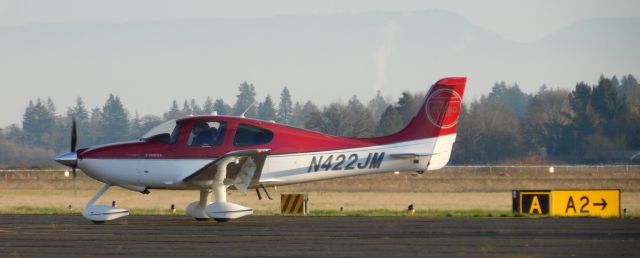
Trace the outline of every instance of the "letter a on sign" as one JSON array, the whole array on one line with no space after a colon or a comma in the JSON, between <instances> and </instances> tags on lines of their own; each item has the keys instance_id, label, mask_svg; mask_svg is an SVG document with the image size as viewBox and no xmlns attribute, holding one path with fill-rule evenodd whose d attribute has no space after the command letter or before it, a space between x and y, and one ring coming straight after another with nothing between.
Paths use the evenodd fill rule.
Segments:
<instances>
[{"instance_id":1,"label":"letter a on sign","mask_svg":"<svg viewBox=\"0 0 640 258\"><path fill-rule=\"evenodd\" d=\"M570 195L569 197L565 211L565 213L568 213L569 209L572 209L574 214L575 213L577 212L575 206L573 199Z\"/></svg>"},{"instance_id":2,"label":"letter a on sign","mask_svg":"<svg viewBox=\"0 0 640 258\"><path fill-rule=\"evenodd\" d=\"M529 214L533 214L537 211L538 214L542 214L542 210L537 196L533 196L532 202L530 206L529 213Z\"/></svg>"}]
</instances>

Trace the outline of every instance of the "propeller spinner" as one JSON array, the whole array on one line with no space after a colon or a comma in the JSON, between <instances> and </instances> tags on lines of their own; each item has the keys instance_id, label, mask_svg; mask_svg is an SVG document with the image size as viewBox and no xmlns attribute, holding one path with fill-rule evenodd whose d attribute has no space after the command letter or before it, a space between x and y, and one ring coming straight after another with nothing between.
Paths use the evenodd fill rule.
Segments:
<instances>
[{"instance_id":1,"label":"propeller spinner","mask_svg":"<svg viewBox=\"0 0 640 258\"><path fill-rule=\"evenodd\" d=\"M77 165L77 155L76 151L77 137L76 126L75 117L72 122L71 141L70 152L68 152L58 156L55 160L59 163L66 166L71 167L74 172L74 178L75 176L75 169Z\"/></svg>"},{"instance_id":2,"label":"propeller spinner","mask_svg":"<svg viewBox=\"0 0 640 258\"><path fill-rule=\"evenodd\" d=\"M54 159L59 163L72 168L73 187L76 195L77 195L77 174L76 170L78 157L76 151L77 137L77 133L75 117L74 119L73 117L72 124L70 148L70 152L65 153L59 156Z\"/></svg>"}]
</instances>

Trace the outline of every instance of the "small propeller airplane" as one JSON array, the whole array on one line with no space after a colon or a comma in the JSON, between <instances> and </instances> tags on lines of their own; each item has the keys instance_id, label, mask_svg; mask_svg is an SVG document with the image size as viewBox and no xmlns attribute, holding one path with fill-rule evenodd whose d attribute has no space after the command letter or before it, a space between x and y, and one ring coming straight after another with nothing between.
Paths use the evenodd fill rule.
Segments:
<instances>
[{"instance_id":1,"label":"small propeller airplane","mask_svg":"<svg viewBox=\"0 0 640 258\"><path fill-rule=\"evenodd\" d=\"M57 157L56 161L71 168L75 181L77 168L104 185L87 204L82 213L85 218L96 223L102 223L129 215L129 210L94 203L111 187L116 186L146 194L152 189L195 190L200 192L200 200L189 204L186 210L188 215L198 220L214 220L222 222L252 214L251 208L227 201L227 190L237 190L245 194L248 189L255 189L261 200L260 189L271 199L266 187L285 185L352 176L399 171L415 171L419 173L443 168L448 162L456 136L456 131L466 80L465 76L438 80L430 89L417 113L403 130L390 135L370 138L354 138L340 137L293 127L273 122L233 116L194 116L165 122L150 130L137 141L109 144L76 150L77 137L75 119L72 126L70 151ZM212 192L216 202L211 202Z\"/></svg>"}]
</instances>

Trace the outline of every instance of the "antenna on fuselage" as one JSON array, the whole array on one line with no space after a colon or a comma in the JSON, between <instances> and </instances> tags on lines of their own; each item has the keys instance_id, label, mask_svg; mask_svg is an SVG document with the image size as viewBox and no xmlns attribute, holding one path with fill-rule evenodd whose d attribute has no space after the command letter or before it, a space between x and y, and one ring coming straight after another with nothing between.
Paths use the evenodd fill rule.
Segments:
<instances>
[{"instance_id":1,"label":"antenna on fuselage","mask_svg":"<svg viewBox=\"0 0 640 258\"><path fill-rule=\"evenodd\" d=\"M254 102L250 104L240 116L240 117L245 118L246 111L247 113L256 103L256 101L254 101Z\"/></svg>"}]
</instances>

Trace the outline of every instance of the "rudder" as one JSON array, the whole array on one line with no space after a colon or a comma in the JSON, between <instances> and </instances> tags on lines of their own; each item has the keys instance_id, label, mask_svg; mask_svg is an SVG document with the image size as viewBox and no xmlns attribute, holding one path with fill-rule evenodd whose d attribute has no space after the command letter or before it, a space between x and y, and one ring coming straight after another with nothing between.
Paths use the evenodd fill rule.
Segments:
<instances>
[{"instance_id":1,"label":"rudder","mask_svg":"<svg viewBox=\"0 0 640 258\"><path fill-rule=\"evenodd\" d=\"M397 133L391 135L370 139L379 144L391 144L410 141L428 139L425 143L424 149L415 155L428 155L428 160L420 170L434 170L442 168L448 163L456 136L457 125L462 108L462 100L466 83L466 77L453 77L441 79L432 86L426 95L419 110L406 127Z\"/></svg>"},{"instance_id":2,"label":"rudder","mask_svg":"<svg viewBox=\"0 0 640 258\"><path fill-rule=\"evenodd\" d=\"M452 77L442 79L435 83L430 89L426 95L419 110L406 127L397 133L387 136L377 138L378 143L389 143L430 138L453 134L456 134L457 126L462 106L462 100L466 83L466 77Z\"/></svg>"}]
</instances>

